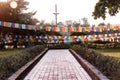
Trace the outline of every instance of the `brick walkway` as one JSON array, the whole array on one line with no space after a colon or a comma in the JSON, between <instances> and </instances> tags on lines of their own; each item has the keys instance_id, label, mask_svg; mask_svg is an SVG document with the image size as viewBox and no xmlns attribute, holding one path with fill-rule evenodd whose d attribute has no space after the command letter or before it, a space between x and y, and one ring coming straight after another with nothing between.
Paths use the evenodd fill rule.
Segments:
<instances>
[{"instance_id":1,"label":"brick walkway","mask_svg":"<svg viewBox=\"0 0 120 80\"><path fill-rule=\"evenodd\" d=\"M92 80L90 76L87 73L77 61L72 55L69 51L68 49L63 49L58 50L49 50L44 56L38 63L30 72L24 79L25 80Z\"/></svg>"}]
</instances>

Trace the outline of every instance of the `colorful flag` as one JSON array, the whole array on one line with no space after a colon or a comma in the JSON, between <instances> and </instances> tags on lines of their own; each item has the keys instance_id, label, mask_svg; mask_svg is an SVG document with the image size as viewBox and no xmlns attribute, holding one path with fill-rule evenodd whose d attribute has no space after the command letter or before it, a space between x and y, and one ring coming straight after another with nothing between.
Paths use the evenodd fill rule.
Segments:
<instances>
[{"instance_id":1,"label":"colorful flag","mask_svg":"<svg viewBox=\"0 0 120 80\"><path fill-rule=\"evenodd\" d=\"M36 26L36 31L40 30L39 26Z\"/></svg>"},{"instance_id":2,"label":"colorful flag","mask_svg":"<svg viewBox=\"0 0 120 80\"><path fill-rule=\"evenodd\" d=\"M26 29L25 24L22 24L22 29Z\"/></svg>"},{"instance_id":3,"label":"colorful flag","mask_svg":"<svg viewBox=\"0 0 120 80\"><path fill-rule=\"evenodd\" d=\"M59 27L55 26L54 29L55 32L59 32Z\"/></svg>"},{"instance_id":4,"label":"colorful flag","mask_svg":"<svg viewBox=\"0 0 120 80\"><path fill-rule=\"evenodd\" d=\"M95 26L92 26L91 29L91 31L95 32Z\"/></svg>"},{"instance_id":5,"label":"colorful flag","mask_svg":"<svg viewBox=\"0 0 120 80\"><path fill-rule=\"evenodd\" d=\"M82 35L81 38L84 42L85 40L85 35Z\"/></svg>"},{"instance_id":6,"label":"colorful flag","mask_svg":"<svg viewBox=\"0 0 120 80\"><path fill-rule=\"evenodd\" d=\"M89 40L92 41L93 39L93 38L90 34L89 36Z\"/></svg>"},{"instance_id":7,"label":"colorful flag","mask_svg":"<svg viewBox=\"0 0 120 80\"><path fill-rule=\"evenodd\" d=\"M114 24L113 26L113 30L116 30L116 26Z\"/></svg>"},{"instance_id":8,"label":"colorful flag","mask_svg":"<svg viewBox=\"0 0 120 80\"><path fill-rule=\"evenodd\" d=\"M4 22L4 27L8 27L8 22Z\"/></svg>"},{"instance_id":9,"label":"colorful flag","mask_svg":"<svg viewBox=\"0 0 120 80\"><path fill-rule=\"evenodd\" d=\"M19 24L19 29L22 29L22 24Z\"/></svg>"},{"instance_id":10,"label":"colorful flag","mask_svg":"<svg viewBox=\"0 0 120 80\"><path fill-rule=\"evenodd\" d=\"M117 27L119 31L120 29L120 24L117 24Z\"/></svg>"},{"instance_id":11,"label":"colorful flag","mask_svg":"<svg viewBox=\"0 0 120 80\"><path fill-rule=\"evenodd\" d=\"M19 24L17 23L15 23L15 28L19 28Z\"/></svg>"},{"instance_id":12,"label":"colorful flag","mask_svg":"<svg viewBox=\"0 0 120 80\"><path fill-rule=\"evenodd\" d=\"M4 26L4 22L2 21L0 21L0 26Z\"/></svg>"},{"instance_id":13,"label":"colorful flag","mask_svg":"<svg viewBox=\"0 0 120 80\"><path fill-rule=\"evenodd\" d=\"M110 29L113 30L114 29L114 25L110 25Z\"/></svg>"},{"instance_id":14,"label":"colorful flag","mask_svg":"<svg viewBox=\"0 0 120 80\"><path fill-rule=\"evenodd\" d=\"M86 26L85 29L86 32L90 32L90 26Z\"/></svg>"},{"instance_id":15,"label":"colorful flag","mask_svg":"<svg viewBox=\"0 0 120 80\"><path fill-rule=\"evenodd\" d=\"M36 26L34 24L32 27L33 28L31 29L36 31Z\"/></svg>"},{"instance_id":16,"label":"colorful flag","mask_svg":"<svg viewBox=\"0 0 120 80\"><path fill-rule=\"evenodd\" d=\"M8 27L12 27L12 23L10 22L8 22Z\"/></svg>"},{"instance_id":17,"label":"colorful flag","mask_svg":"<svg viewBox=\"0 0 120 80\"><path fill-rule=\"evenodd\" d=\"M50 27L48 26L45 27L46 31L50 31Z\"/></svg>"},{"instance_id":18,"label":"colorful flag","mask_svg":"<svg viewBox=\"0 0 120 80\"><path fill-rule=\"evenodd\" d=\"M14 28L15 28L15 23L12 23L11 27Z\"/></svg>"},{"instance_id":19,"label":"colorful flag","mask_svg":"<svg viewBox=\"0 0 120 80\"><path fill-rule=\"evenodd\" d=\"M84 37L85 41L89 41L89 39L88 35L85 35Z\"/></svg>"},{"instance_id":20,"label":"colorful flag","mask_svg":"<svg viewBox=\"0 0 120 80\"><path fill-rule=\"evenodd\" d=\"M25 25L26 29L29 29L29 25Z\"/></svg>"},{"instance_id":21,"label":"colorful flag","mask_svg":"<svg viewBox=\"0 0 120 80\"><path fill-rule=\"evenodd\" d=\"M104 26L104 30L107 31L108 29L108 27L106 26Z\"/></svg>"},{"instance_id":22,"label":"colorful flag","mask_svg":"<svg viewBox=\"0 0 120 80\"><path fill-rule=\"evenodd\" d=\"M104 31L104 26L99 26L100 28L100 32Z\"/></svg>"},{"instance_id":23,"label":"colorful flag","mask_svg":"<svg viewBox=\"0 0 120 80\"><path fill-rule=\"evenodd\" d=\"M31 30L32 30L32 25L28 25L28 29Z\"/></svg>"},{"instance_id":24,"label":"colorful flag","mask_svg":"<svg viewBox=\"0 0 120 80\"><path fill-rule=\"evenodd\" d=\"M85 28L83 26L82 28L82 32L85 32Z\"/></svg>"},{"instance_id":25,"label":"colorful flag","mask_svg":"<svg viewBox=\"0 0 120 80\"><path fill-rule=\"evenodd\" d=\"M74 27L72 26L70 27L69 28L70 32L74 32Z\"/></svg>"},{"instance_id":26,"label":"colorful flag","mask_svg":"<svg viewBox=\"0 0 120 80\"><path fill-rule=\"evenodd\" d=\"M96 26L95 28L95 32L100 32L100 28Z\"/></svg>"},{"instance_id":27,"label":"colorful flag","mask_svg":"<svg viewBox=\"0 0 120 80\"><path fill-rule=\"evenodd\" d=\"M82 27L77 27L76 30L76 32L82 32Z\"/></svg>"},{"instance_id":28,"label":"colorful flag","mask_svg":"<svg viewBox=\"0 0 120 80\"><path fill-rule=\"evenodd\" d=\"M67 28L64 26L62 27L61 28L62 33L63 32L67 32Z\"/></svg>"}]
</instances>

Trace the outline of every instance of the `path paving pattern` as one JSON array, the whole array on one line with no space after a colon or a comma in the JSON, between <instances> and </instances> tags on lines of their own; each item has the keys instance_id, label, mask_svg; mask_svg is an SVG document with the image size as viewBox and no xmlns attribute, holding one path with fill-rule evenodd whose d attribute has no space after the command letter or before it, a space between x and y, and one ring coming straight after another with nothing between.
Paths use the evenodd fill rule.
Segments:
<instances>
[{"instance_id":1,"label":"path paving pattern","mask_svg":"<svg viewBox=\"0 0 120 80\"><path fill-rule=\"evenodd\" d=\"M62 49L64 50L60 49L61 50L57 49L59 50L49 50L37 64L28 74L24 79L25 80L92 80L91 78L83 68L72 55L69 51L68 49Z\"/></svg>"}]
</instances>

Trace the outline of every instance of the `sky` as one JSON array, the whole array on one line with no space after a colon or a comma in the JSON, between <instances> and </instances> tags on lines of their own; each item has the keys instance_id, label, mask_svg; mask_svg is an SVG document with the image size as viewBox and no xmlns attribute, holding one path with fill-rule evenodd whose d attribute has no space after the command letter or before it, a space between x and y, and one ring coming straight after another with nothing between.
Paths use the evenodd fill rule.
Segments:
<instances>
[{"instance_id":1,"label":"sky","mask_svg":"<svg viewBox=\"0 0 120 80\"><path fill-rule=\"evenodd\" d=\"M95 20L94 19L92 16L92 11L93 13L94 9L95 4L100 0L25 0L29 2L28 11L37 11L36 15L34 17L38 19L39 20L45 20L45 22L48 22L55 21L55 17L53 13L55 12L55 4L57 4L57 8L59 13L58 18L58 22L65 22L67 20L77 21L81 20L82 23L82 18L86 17L87 19L88 17L88 21L91 25L94 24L98 24L102 22L106 23L107 25L107 23L116 24L120 24L120 20L119 22L120 17L120 13L119 13L115 16L112 17L111 15L110 17L108 13L107 16L106 20L103 20L102 18Z\"/></svg>"}]
</instances>

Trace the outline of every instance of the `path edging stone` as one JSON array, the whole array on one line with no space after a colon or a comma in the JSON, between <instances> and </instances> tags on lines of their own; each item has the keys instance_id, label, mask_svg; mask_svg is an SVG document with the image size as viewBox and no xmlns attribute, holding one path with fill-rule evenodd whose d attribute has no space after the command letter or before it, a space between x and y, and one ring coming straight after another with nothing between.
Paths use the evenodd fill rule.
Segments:
<instances>
[{"instance_id":1,"label":"path edging stone","mask_svg":"<svg viewBox=\"0 0 120 80\"><path fill-rule=\"evenodd\" d=\"M34 66L44 55L48 50L48 48L47 48L43 51L37 56L32 60L22 67L11 76L7 79L10 80L22 80L23 79L26 74L27 76L27 74Z\"/></svg>"},{"instance_id":2,"label":"path edging stone","mask_svg":"<svg viewBox=\"0 0 120 80\"><path fill-rule=\"evenodd\" d=\"M97 69L86 60L84 59L75 52L74 50L70 49L69 50L77 60L82 66L84 68L85 68L86 71L91 75L94 80L111 80L109 79L104 75Z\"/></svg>"}]
</instances>

